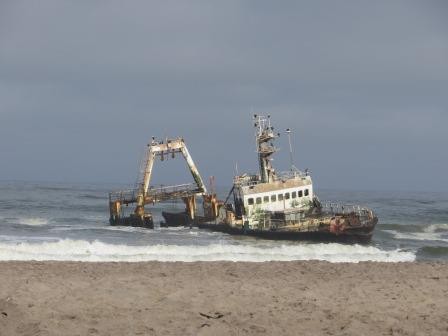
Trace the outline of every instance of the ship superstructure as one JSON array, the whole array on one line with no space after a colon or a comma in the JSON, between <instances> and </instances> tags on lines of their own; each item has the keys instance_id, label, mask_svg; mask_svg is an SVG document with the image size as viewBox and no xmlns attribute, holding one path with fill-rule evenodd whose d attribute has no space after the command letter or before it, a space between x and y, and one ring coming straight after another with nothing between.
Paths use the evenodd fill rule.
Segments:
<instances>
[{"instance_id":1,"label":"ship superstructure","mask_svg":"<svg viewBox=\"0 0 448 336\"><path fill-rule=\"evenodd\" d=\"M292 149L291 152L291 166L288 172L279 173L272 166L273 156L277 151L274 142L279 135L271 124L271 116L254 115L254 124L259 170L258 174L243 174L234 177L233 186L228 198L219 209L216 220L205 223L198 223L199 227L236 234L247 234L270 238L305 239L333 239L340 240L346 238L367 241L371 238L377 219L372 210L360 206L331 203L322 204L314 193L312 178L306 169L304 173L296 168L292 162ZM233 194L233 203L227 202Z\"/></svg>"},{"instance_id":2,"label":"ship superstructure","mask_svg":"<svg viewBox=\"0 0 448 336\"><path fill-rule=\"evenodd\" d=\"M235 209L236 215L246 222L250 228L259 226L260 222L260 214L268 212L276 212L294 210L298 212L308 211L313 205L314 194L312 180L310 175L299 170L292 165L290 171L279 173L276 172L272 165L273 158L272 157L278 150L274 144L274 140L280 135L274 132L274 128L271 124L270 116L266 117L258 115L254 115L254 125L256 129L256 142L259 165L259 174L251 175L245 174L235 177L233 186Z\"/></svg>"}]
</instances>

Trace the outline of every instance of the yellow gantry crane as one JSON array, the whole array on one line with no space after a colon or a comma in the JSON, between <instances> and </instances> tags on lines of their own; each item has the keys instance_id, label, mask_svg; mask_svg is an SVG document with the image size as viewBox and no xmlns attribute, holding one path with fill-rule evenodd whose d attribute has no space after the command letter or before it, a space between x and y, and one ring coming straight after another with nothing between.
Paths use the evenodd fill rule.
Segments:
<instances>
[{"instance_id":1,"label":"yellow gantry crane","mask_svg":"<svg viewBox=\"0 0 448 336\"><path fill-rule=\"evenodd\" d=\"M145 211L145 205L173 199L181 199L185 202L186 208L186 212L190 219L194 220L196 209L196 196L207 196L207 191L202 178L188 150L183 138L165 139L165 141L158 141L152 137L152 141L148 144L146 154L141 166L139 178L135 189L113 192L109 193L110 225L119 225L140 226L150 228L154 227L153 221L151 213ZM166 186L158 188L150 187L150 182L155 161L159 158L162 161L170 157L174 158L177 154L181 154L185 160L194 179L194 183L171 186ZM128 216L123 216L122 205L136 204L135 211Z\"/></svg>"}]
</instances>

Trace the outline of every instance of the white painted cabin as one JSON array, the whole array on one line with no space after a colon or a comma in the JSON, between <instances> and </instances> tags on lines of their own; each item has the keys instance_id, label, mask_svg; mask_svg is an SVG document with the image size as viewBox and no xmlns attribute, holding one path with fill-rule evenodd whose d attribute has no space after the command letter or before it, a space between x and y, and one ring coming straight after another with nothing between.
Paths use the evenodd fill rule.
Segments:
<instances>
[{"instance_id":1,"label":"white painted cabin","mask_svg":"<svg viewBox=\"0 0 448 336\"><path fill-rule=\"evenodd\" d=\"M248 220L250 225L254 223L256 213L262 211L281 211L293 209L304 210L309 209L312 204L314 195L312 181L310 176L301 175L297 175L293 177L285 180L279 179L275 181L267 183L256 182L254 183L243 183L236 186L244 204L245 214L246 220Z\"/></svg>"}]
</instances>

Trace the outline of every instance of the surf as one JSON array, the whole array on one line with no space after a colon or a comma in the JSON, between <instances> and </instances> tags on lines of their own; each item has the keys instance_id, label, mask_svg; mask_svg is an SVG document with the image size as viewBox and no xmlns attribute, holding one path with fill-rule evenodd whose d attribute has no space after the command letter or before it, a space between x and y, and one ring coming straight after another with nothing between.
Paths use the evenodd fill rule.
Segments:
<instances>
[{"instance_id":1,"label":"surf","mask_svg":"<svg viewBox=\"0 0 448 336\"><path fill-rule=\"evenodd\" d=\"M129 262L154 261L173 262L216 261L240 261L249 262L318 260L336 263L342 262L355 263L366 261L387 262L410 262L415 260L415 253L398 249L388 251L373 246L347 245L337 243L299 244L266 244L260 245L238 244L219 244L215 243L201 246L193 245L168 245L162 244L139 246L133 246L121 244L113 244L97 241L62 239L55 242L32 243L28 242L12 243L0 243L0 260L73 261L100 262L116 262L120 261Z\"/></svg>"}]
</instances>

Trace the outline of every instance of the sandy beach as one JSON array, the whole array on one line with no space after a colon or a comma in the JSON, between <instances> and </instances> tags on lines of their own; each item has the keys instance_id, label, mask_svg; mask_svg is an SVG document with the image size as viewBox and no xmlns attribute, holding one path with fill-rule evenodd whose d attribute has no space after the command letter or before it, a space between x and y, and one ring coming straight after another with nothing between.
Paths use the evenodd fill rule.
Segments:
<instances>
[{"instance_id":1,"label":"sandy beach","mask_svg":"<svg viewBox=\"0 0 448 336\"><path fill-rule=\"evenodd\" d=\"M448 268L446 263L381 263L335 264L324 262L292 262L236 263L229 262L163 263L157 262L135 263L24 262L0 262L0 335L256 335L260 334L273 335L448 335Z\"/></svg>"}]
</instances>

